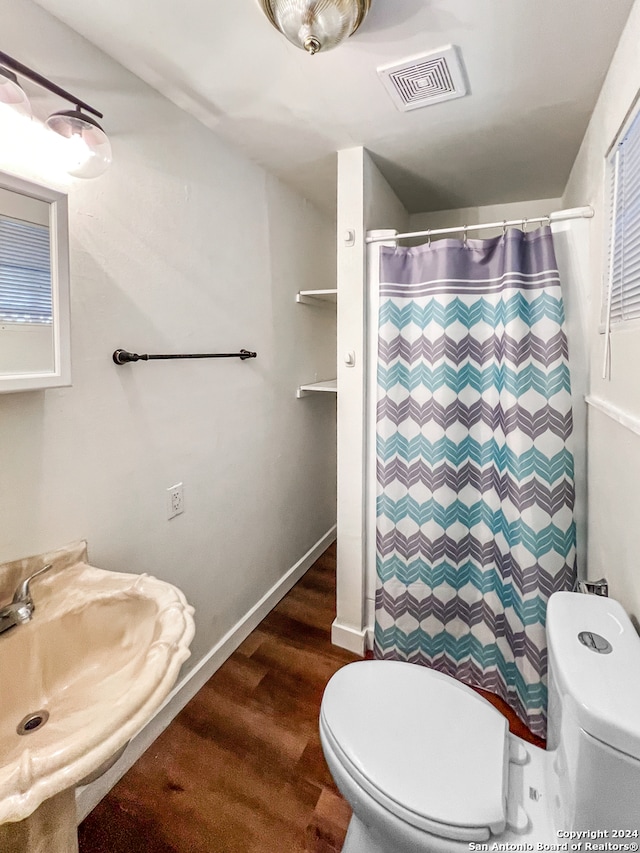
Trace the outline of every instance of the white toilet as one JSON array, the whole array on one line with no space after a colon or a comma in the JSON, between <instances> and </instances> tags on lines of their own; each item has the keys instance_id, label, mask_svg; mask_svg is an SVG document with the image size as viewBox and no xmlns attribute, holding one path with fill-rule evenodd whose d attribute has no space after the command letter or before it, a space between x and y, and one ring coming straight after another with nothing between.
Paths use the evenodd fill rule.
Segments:
<instances>
[{"instance_id":1,"label":"white toilet","mask_svg":"<svg viewBox=\"0 0 640 853\"><path fill-rule=\"evenodd\" d=\"M354 811L342 853L421 853L425 851L526 850L585 850L585 843L636 844L640 842L640 640L622 606L611 598L558 591L549 600L547 615L549 668L548 746L544 751L509 733L507 721L494 707L466 685L428 668L400 662L369 661L349 664L333 675L325 690L320 713L320 735L325 757L338 787ZM599 849L635 850L618 846Z\"/></svg>"}]
</instances>

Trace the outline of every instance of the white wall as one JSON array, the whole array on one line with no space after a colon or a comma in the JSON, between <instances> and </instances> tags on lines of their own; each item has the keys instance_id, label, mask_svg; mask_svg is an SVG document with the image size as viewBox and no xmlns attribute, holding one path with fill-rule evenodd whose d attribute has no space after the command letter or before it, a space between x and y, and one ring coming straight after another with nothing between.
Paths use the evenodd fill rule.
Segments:
<instances>
[{"instance_id":1,"label":"white wall","mask_svg":"<svg viewBox=\"0 0 640 853\"><path fill-rule=\"evenodd\" d=\"M602 379L603 337L599 332L602 283L606 275L607 211L605 203L605 158L640 88L640 68L638 61L640 46L640 3L635 2L607 76L564 196L563 203L567 206L590 203L597 213L588 230L576 238L575 247L581 256L582 276L581 307L587 332L590 361L589 394L635 419L640 419L640 384L637 379L640 360L640 329L637 324L628 331L615 330L612 335L611 380ZM591 408L589 415L588 445L589 467L589 575L592 579L606 574L610 583L610 594L619 600L631 614L640 620L640 527L637 522L640 503L640 437L598 411Z\"/></svg>"},{"instance_id":2,"label":"white wall","mask_svg":"<svg viewBox=\"0 0 640 853\"><path fill-rule=\"evenodd\" d=\"M490 222L499 222L525 218L544 216L560 208L561 200L557 198L549 199L525 200L524 201L467 208L424 212L410 215L409 230L416 231L429 229L454 227L462 225L474 225ZM483 239L499 235L502 229L488 229L469 236ZM533 224L532 228L539 227Z\"/></svg>"},{"instance_id":3,"label":"white wall","mask_svg":"<svg viewBox=\"0 0 640 853\"><path fill-rule=\"evenodd\" d=\"M315 312L294 302L298 289L335 287L334 228L312 205L218 140L215 135L29 1L0 0L2 49L102 109L115 154L112 169L98 180L66 182L70 202L73 387L0 396L0 563L86 538L92 563L107 569L151 573L179 585L196 609L197 631L187 669L192 668L335 523L335 405L328 394L297 401L294 390L316 373L330 376L335 362L335 321L330 312ZM116 367L110 357L118 346L139 352L258 351L257 361L156 362ZM0 136L0 168L65 187L55 169ZM185 514L166 521L166 488L184 482ZM33 107L43 117L66 104L36 95Z\"/></svg>"},{"instance_id":4,"label":"white wall","mask_svg":"<svg viewBox=\"0 0 640 853\"><path fill-rule=\"evenodd\" d=\"M337 612L332 631L333 642L358 653L364 652L367 621L365 588L366 580L366 476L367 462L366 417L367 349L366 231L387 228L404 229L408 223L408 215L365 149L359 147L340 151L338 155L338 415ZM346 366L344 355L349 352L355 352L355 367ZM347 232L353 232L354 242L350 246L345 240Z\"/></svg>"}]
</instances>

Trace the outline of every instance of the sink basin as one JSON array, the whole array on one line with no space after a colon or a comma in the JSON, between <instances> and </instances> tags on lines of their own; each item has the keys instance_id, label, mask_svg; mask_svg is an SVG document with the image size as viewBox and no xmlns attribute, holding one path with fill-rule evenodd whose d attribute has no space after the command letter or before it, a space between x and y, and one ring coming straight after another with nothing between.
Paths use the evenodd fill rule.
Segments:
<instances>
[{"instance_id":1,"label":"sink basin","mask_svg":"<svg viewBox=\"0 0 640 853\"><path fill-rule=\"evenodd\" d=\"M88 565L85 543L0 567L0 586L5 601L20 581L44 563L54 563L51 571L32 582L35 610L31 621L0 635L0 824L25 820L46 800L78 784L116 754L154 716L176 681L181 664L186 660L194 633L193 611L180 590L151 576L105 571ZM26 720L27 734L18 734L18 727Z\"/></svg>"}]
</instances>

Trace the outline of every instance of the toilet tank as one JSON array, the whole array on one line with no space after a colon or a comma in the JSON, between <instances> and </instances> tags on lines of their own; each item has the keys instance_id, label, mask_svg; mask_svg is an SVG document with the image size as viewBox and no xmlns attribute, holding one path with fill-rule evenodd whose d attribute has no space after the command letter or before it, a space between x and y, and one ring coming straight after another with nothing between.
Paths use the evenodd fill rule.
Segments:
<instances>
[{"instance_id":1,"label":"toilet tank","mask_svg":"<svg viewBox=\"0 0 640 853\"><path fill-rule=\"evenodd\" d=\"M558 792L553 808L556 826L565 829L607 831L609 839L613 830L638 830L640 824L640 639L626 613L619 603L606 597L559 591L551 596L547 611L548 677L549 695L547 749L554 753L551 765L555 778L553 786Z\"/></svg>"}]
</instances>

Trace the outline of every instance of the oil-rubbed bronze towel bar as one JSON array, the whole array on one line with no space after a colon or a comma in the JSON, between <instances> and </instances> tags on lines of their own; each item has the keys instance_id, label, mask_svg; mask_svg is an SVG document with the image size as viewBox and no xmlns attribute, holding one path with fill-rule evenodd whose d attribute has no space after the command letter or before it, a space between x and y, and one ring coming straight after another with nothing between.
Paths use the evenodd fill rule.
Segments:
<instances>
[{"instance_id":1,"label":"oil-rubbed bronze towel bar","mask_svg":"<svg viewBox=\"0 0 640 853\"><path fill-rule=\"evenodd\" d=\"M237 358L244 360L258 357L257 353L242 349L237 353L225 353L185 354L142 354L132 353L118 348L113 354L112 358L115 364L120 365L132 362L155 360L184 359L219 358Z\"/></svg>"}]
</instances>

